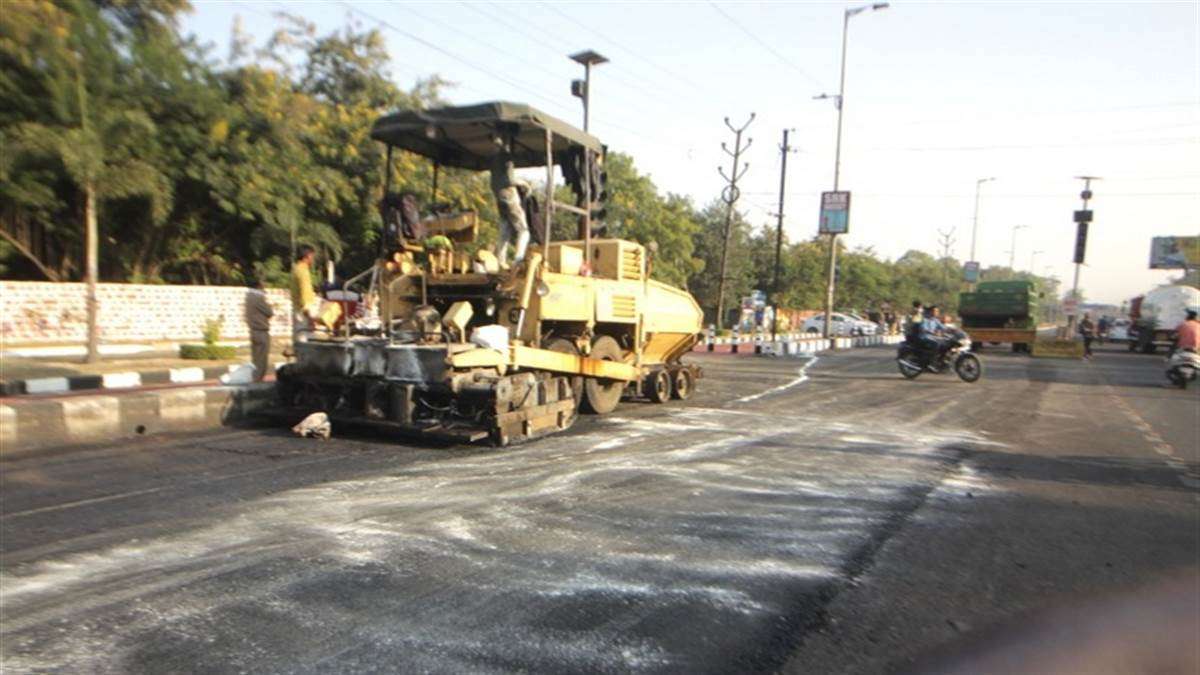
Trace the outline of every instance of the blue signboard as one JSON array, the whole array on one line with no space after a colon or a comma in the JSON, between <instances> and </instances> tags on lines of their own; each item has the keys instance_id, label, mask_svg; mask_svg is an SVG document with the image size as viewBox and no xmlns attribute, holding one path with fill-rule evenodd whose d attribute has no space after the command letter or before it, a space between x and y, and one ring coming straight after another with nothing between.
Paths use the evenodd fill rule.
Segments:
<instances>
[{"instance_id":1,"label":"blue signboard","mask_svg":"<svg viewBox=\"0 0 1200 675\"><path fill-rule=\"evenodd\" d=\"M819 234L846 234L848 230L848 218L850 199L850 191L839 191L835 192L822 192Z\"/></svg>"},{"instance_id":2,"label":"blue signboard","mask_svg":"<svg viewBox=\"0 0 1200 675\"><path fill-rule=\"evenodd\" d=\"M976 283L979 279L980 266L979 262L973 261L964 262L964 280L968 283Z\"/></svg>"}]
</instances>

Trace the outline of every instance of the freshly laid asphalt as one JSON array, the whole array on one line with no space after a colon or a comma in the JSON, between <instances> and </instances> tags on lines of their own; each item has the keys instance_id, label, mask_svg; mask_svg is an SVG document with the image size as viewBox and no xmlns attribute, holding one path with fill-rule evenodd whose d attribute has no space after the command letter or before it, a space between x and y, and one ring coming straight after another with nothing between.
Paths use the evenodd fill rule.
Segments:
<instances>
[{"instance_id":1,"label":"freshly laid asphalt","mask_svg":"<svg viewBox=\"0 0 1200 675\"><path fill-rule=\"evenodd\" d=\"M511 449L423 447L337 429L330 442L294 438L277 429L237 429L54 451L0 462L0 663L4 672L748 672L883 672L905 668L1002 623L1050 608L1070 608L1166 578L1193 575L1200 560L1200 395L1163 387L1162 359L1109 348L1088 363L984 352L985 379L968 385L949 375L901 380L886 347L802 359L699 355L706 377L688 403L625 402L612 416L581 419L570 432ZM1195 640L1177 646L1183 656L1197 653Z\"/></svg>"}]
</instances>

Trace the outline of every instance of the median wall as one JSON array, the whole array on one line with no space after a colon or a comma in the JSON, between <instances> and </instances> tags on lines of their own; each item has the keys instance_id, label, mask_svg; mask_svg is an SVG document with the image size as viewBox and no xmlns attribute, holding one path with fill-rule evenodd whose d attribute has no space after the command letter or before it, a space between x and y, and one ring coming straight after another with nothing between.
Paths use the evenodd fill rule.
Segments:
<instances>
[{"instance_id":1,"label":"median wall","mask_svg":"<svg viewBox=\"0 0 1200 675\"><path fill-rule=\"evenodd\" d=\"M248 289L244 287L100 283L98 287L100 340L106 343L131 343L199 341L205 321L223 317L222 339L249 338L244 318L244 304ZM84 283L0 281L0 339L5 347L82 344L87 340L86 288ZM288 335L291 329L291 304L289 292L283 289L267 289L268 298L275 311L271 329L273 336Z\"/></svg>"}]
</instances>

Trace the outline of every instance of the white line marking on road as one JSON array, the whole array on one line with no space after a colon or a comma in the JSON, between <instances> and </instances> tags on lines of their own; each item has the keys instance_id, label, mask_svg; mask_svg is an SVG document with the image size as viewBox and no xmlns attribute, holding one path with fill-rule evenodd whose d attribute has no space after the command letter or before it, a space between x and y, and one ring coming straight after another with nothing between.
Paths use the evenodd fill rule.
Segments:
<instances>
[{"instance_id":1,"label":"white line marking on road","mask_svg":"<svg viewBox=\"0 0 1200 675\"><path fill-rule=\"evenodd\" d=\"M808 368L818 362L819 357L815 356L798 369L798 377L790 382L756 394L736 399L733 403L744 403L753 401L768 395L780 392L806 382L809 379L806 372Z\"/></svg>"}]
</instances>

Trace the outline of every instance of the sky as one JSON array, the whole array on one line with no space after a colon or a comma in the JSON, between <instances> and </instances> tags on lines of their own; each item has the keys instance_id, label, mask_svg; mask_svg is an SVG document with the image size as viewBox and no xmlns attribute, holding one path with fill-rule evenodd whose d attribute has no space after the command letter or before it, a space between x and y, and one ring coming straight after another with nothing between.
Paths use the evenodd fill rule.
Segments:
<instances>
[{"instance_id":1,"label":"sky","mask_svg":"<svg viewBox=\"0 0 1200 675\"><path fill-rule=\"evenodd\" d=\"M970 259L977 179L995 177L980 188L975 257L985 265L1009 265L1072 282L1075 225L1083 174L1102 178L1092 184L1094 220L1079 284L1087 300L1119 303L1167 281L1174 273L1147 269L1151 236L1200 235L1200 2L898 2L883 10L859 13L849 21L840 187L852 192L849 243L894 259L912 248L937 253L948 238L958 259ZM781 131L791 129L784 204L786 236L795 241L816 234L820 192L832 189L837 113L832 101L813 97L837 93L843 10L859 3L795 2L299 2L193 0L194 10L181 27L213 46L212 57L225 58L235 19L262 45L279 24L273 14L284 11L307 18L324 34L350 23L382 30L393 58L392 77L402 88L435 74L456 84L444 94L455 105L496 99L524 102L582 126L582 108L568 86L583 70L566 55L590 48L611 59L592 73L591 131L615 150L630 154L663 192L686 194L702 207L719 195L730 161L720 148L735 141L724 120L738 127L755 114L744 135L751 139L739 207L755 225L774 224L779 200Z\"/></svg>"}]
</instances>

